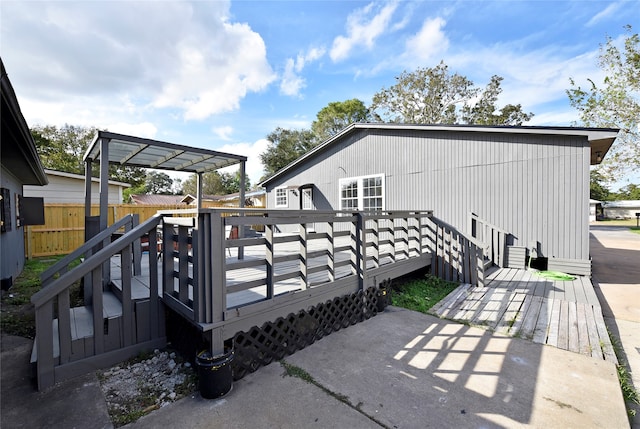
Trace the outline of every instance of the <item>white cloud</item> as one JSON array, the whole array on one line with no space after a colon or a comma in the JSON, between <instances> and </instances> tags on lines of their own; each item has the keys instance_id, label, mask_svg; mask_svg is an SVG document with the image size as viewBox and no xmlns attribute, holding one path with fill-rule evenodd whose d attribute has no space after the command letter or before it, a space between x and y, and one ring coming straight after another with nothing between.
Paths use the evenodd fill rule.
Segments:
<instances>
[{"instance_id":1,"label":"white cloud","mask_svg":"<svg viewBox=\"0 0 640 429\"><path fill-rule=\"evenodd\" d=\"M300 74L308 63L315 61L323 57L326 51L323 47L310 48L305 54L298 54L295 60L292 58L288 58L285 64L285 68L281 79L280 92L285 95L292 96L300 96L300 91L306 87L306 81Z\"/></svg>"},{"instance_id":2,"label":"white cloud","mask_svg":"<svg viewBox=\"0 0 640 429\"><path fill-rule=\"evenodd\" d=\"M3 2L1 33L4 60L28 121L32 122L80 124L91 119L91 124L129 122L143 121L151 113L165 108L187 119L201 119L238 108L241 100L249 93L264 90L276 77L266 58L266 48L263 39L247 25L229 22L229 2Z\"/></svg>"},{"instance_id":3,"label":"white cloud","mask_svg":"<svg viewBox=\"0 0 640 429\"><path fill-rule=\"evenodd\" d=\"M263 167L260 158L260 154L266 150L269 144L268 140L264 139L260 139L253 143L249 143L227 144L216 150L218 150L229 153L246 156L247 160L245 167L246 173L250 180L252 185L256 185L263 174ZM226 168L220 171L237 171L238 167L236 166Z\"/></svg>"},{"instance_id":4,"label":"white cloud","mask_svg":"<svg viewBox=\"0 0 640 429\"><path fill-rule=\"evenodd\" d=\"M225 140L231 140L231 136L234 130L231 126L225 126L221 127L217 127L213 129L213 131L220 139Z\"/></svg>"},{"instance_id":5,"label":"white cloud","mask_svg":"<svg viewBox=\"0 0 640 429\"><path fill-rule=\"evenodd\" d=\"M354 48L359 47L364 47L369 50L373 48L375 40L386 31L389 26L392 16L397 7L397 2L387 3L377 14L371 16L374 11L375 4L371 3L364 7L353 12L347 19L347 36L339 36L335 38L330 53L331 59L336 62L346 59Z\"/></svg>"},{"instance_id":6,"label":"white cloud","mask_svg":"<svg viewBox=\"0 0 640 429\"><path fill-rule=\"evenodd\" d=\"M407 39L403 63L422 64L432 59L436 55L445 52L449 46L449 41L443 31L446 21L439 17L431 19L426 19L423 24L419 32L413 36Z\"/></svg>"},{"instance_id":7,"label":"white cloud","mask_svg":"<svg viewBox=\"0 0 640 429\"><path fill-rule=\"evenodd\" d=\"M588 27L595 25L600 22L616 14L616 13L620 8L622 6L622 2L616 2L610 4L603 10L592 17L585 25Z\"/></svg>"},{"instance_id":8,"label":"white cloud","mask_svg":"<svg viewBox=\"0 0 640 429\"><path fill-rule=\"evenodd\" d=\"M156 126L148 122L144 122L142 123L133 124L127 123L116 123L105 126L104 128L112 132L117 133L152 139L156 138L157 130Z\"/></svg>"}]
</instances>

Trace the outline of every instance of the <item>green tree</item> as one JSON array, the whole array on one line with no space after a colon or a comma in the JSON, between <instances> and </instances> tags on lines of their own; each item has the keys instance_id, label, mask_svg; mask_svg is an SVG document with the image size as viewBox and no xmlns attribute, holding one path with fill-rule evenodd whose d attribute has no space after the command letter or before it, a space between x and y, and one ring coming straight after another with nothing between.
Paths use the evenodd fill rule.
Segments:
<instances>
[{"instance_id":1,"label":"green tree","mask_svg":"<svg viewBox=\"0 0 640 429\"><path fill-rule=\"evenodd\" d=\"M628 184L620 189L618 192L612 193L612 199L617 200L640 200L640 186L636 184Z\"/></svg>"},{"instance_id":2,"label":"green tree","mask_svg":"<svg viewBox=\"0 0 640 429\"><path fill-rule=\"evenodd\" d=\"M352 99L341 102L331 102L317 113L316 119L312 124L311 129L316 138L320 141L324 141L336 134L351 123L368 121L370 116L368 109L362 101L358 99Z\"/></svg>"},{"instance_id":3,"label":"green tree","mask_svg":"<svg viewBox=\"0 0 640 429\"><path fill-rule=\"evenodd\" d=\"M276 172L313 148L320 143L311 130L287 130L279 127L267 136L269 144L265 152L259 155L265 171L265 173L268 177Z\"/></svg>"},{"instance_id":4,"label":"green tree","mask_svg":"<svg viewBox=\"0 0 640 429\"><path fill-rule=\"evenodd\" d=\"M221 174L221 180L223 188L224 194L229 194L236 193L240 191L240 181L241 179L239 170L234 173L225 172ZM245 177L245 191L251 190L251 185L249 177Z\"/></svg>"},{"instance_id":5,"label":"green tree","mask_svg":"<svg viewBox=\"0 0 640 429\"><path fill-rule=\"evenodd\" d=\"M596 200L601 201L605 201L609 200L610 195L610 191L606 185L606 181L600 172L596 169L590 171L590 198Z\"/></svg>"},{"instance_id":6,"label":"green tree","mask_svg":"<svg viewBox=\"0 0 640 429\"><path fill-rule=\"evenodd\" d=\"M84 174L85 167L83 161L84 154L92 141L97 130L95 127L85 127L66 124L59 128L55 126L36 126L30 130L35 142L38 153L45 168L77 174ZM146 174L145 169L138 167L111 165L109 169L109 179L131 184L134 188L143 184ZM98 175L98 166L94 164L93 177Z\"/></svg>"},{"instance_id":7,"label":"green tree","mask_svg":"<svg viewBox=\"0 0 640 429\"><path fill-rule=\"evenodd\" d=\"M169 175L165 173L153 171L148 171L145 180L145 193L152 194L172 194L172 189L173 181Z\"/></svg>"},{"instance_id":8,"label":"green tree","mask_svg":"<svg viewBox=\"0 0 640 429\"><path fill-rule=\"evenodd\" d=\"M621 132L601 165L601 171L607 180L612 181L633 172L640 170L640 37L637 33L633 34L631 25L625 27L627 35L624 41L624 46L621 50L611 37L607 37L605 44L600 46L598 65L605 75L604 81L598 83L589 78L589 88L581 88L574 80L570 79L571 88L566 91L572 106L579 110L582 123L587 126L619 128Z\"/></svg>"},{"instance_id":9,"label":"green tree","mask_svg":"<svg viewBox=\"0 0 640 429\"><path fill-rule=\"evenodd\" d=\"M532 113L524 113L520 104L515 105L511 104L507 104L498 110L497 105L498 97L502 92L500 85L503 80L500 76L494 75L476 103L472 104L465 104L462 108L462 122L469 124L486 125L510 125L519 126L528 121L535 115Z\"/></svg>"},{"instance_id":10,"label":"green tree","mask_svg":"<svg viewBox=\"0 0 640 429\"><path fill-rule=\"evenodd\" d=\"M396 84L388 88L384 88L374 95L371 110L375 119L385 122L425 124L455 124L462 123L492 125L520 125L532 117L533 113L523 113L520 105L507 105L499 110L496 104L498 96L501 92L500 84L503 78L494 75L485 90L476 87L472 81L457 73L450 73L447 65L443 62L432 68L420 68L410 73L406 71L396 78Z\"/></svg>"},{"instance_id":11,"label":"green tree","mask_svg":"<svg viewBox=\"0 0 640 429\"><path fill-rule=\"evenodd\" d=\"M85 167L83 161L83 156L98 129L91 127L81 127L66 124L58 129L56 126L37 126L31 129L31 133L34 139L38 153L44 167L50 169L78 174L84 174Z\"/></svg>"},{"instance_id":12,"label":"green tree","mask_svg":"<svg viewBox=\"0 0 640 429\"><path fill-rule=\"evenodd\" d=\"M221 195L225 194L221 176L216 170L212 172L204 173L202 176L202 187L204 195ZM182 182L182 194L187 195L185 194L197 195L197 174L193 174L186 179L186 180Z\"/></svg>"}]
</instances>

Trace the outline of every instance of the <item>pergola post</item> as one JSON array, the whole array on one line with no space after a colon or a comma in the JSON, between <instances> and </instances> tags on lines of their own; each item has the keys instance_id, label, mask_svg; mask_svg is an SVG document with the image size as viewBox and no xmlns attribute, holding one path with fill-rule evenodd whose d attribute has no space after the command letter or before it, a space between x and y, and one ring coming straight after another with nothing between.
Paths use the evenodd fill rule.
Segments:
<instances>
[{"instance_id":1,"label":"pergola post","mask_svg":"<svg viewBox=\"0 0 640 429\"><path fill-rule=\"evenodd\" d=\"M88 158L85 163L85 223L86 228L86 218L90 217L91 215L92 188L91 183L92 162L91 158Z\"/></svg>"},{"instance_id":2,"label":"pergola post","mask_svg":"<svg viewBox=\"0 0 640 429\"><path fill-rule=\"evenodd\" d=\"M99 215L99 230L102 231L107 228L108 220L108 193L109 171L109 139L103 137L100 140L100 172ZM110 283L110 261L107 261L103 266L103 285ZM110 238L103 240L103 248L110 244Z\"/></svg>"},{"instance_id":3,"label":"pergola post","mask_svg":"<svg viewBox=\"0 0 640 429\"><path fill-rule=\"evenodd\" d=\"M197 208L198 210L202 209L202 203L203 195L202 197L203 181L203 173L197 173L197 197L196 195Z\"/></svg>"},{"instance_id":4,"label":"pergola post","mask_svg":"<svg viewBox=\"0 0 640 429\"><path fill-rule=\"evenodd\" d=\"M239 202L239 208L241 209L245 208L245 198L246 176L246 161L241 161L240 166L240 179ZM244 259L244 247L239 245L238 250L238 259L240 260ZM244 238L244 225L240 225L238 229L238 238ZM240 216L244 216L244 212L240 212Z\"/></svg>"}]
</instances>

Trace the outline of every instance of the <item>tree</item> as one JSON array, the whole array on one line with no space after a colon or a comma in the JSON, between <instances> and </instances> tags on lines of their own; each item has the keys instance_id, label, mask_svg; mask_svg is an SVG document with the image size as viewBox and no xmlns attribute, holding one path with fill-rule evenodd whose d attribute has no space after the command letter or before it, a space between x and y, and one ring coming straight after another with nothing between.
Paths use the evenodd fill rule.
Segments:
<instances>
[{"instance_id":1,"label":"tree","mask_svg":"<svg viewBox=\"0 0 640 429\"><path fill-rule=\"evenodd\" d=\"M265 152L259 155L267 176L274 174L276 172L310 150L320 143L311 130L287 130L279 127L267 136L269 144Z\"/></svg>"},{"instance_id":2,"label":"tree","mask_svg":"<svg viewBox=\"0 0 640 429\"><path fill-rule=\"evenodd\" d=\"M311 129L316 138L320 141L324 141L336 134L351 123L367 121L370 117L368 109L362 101L358 99L352 99L341 102L331 102L319 111L315 120L312 124Z\"/></svg>"},{"instance_id":3,"label":"tree","mask_svg":"<svg viewBox=\"0 0 640 429\"><path fill-rule=\"evenodd\" d=\"M205 173L202 176L202 189L204 195L221 195L225 193L220 174L216 171ZM185 194L197 195L197 175L192 173L182 184L182 193Z\"/></svg>"},{"instance_id":4,"label":"tree","mask_svg":"<svg viewBox=\"0 0 640 429\"><path fill-rule=\"evenodd\" d=\"M511 104L507 104L498 111L496 109L498 96L503 92L500 84L504 78L494 75L479 99L474 105L466 104L462 107L462 121L467 124L488 125L514 125L519 126L528 121L534 116L533 113L524 113L520 104L515 105Z\"/></svg>"},{"instance_id":5,"label":"tree","mask_svg":"<svg viewBox=\"0 0 640 429\"><path fill-rule=\"evenodd\" d=\"M165 173L152 171L148 171L146 176L145 183L145 193L150 194L172 194L172 189L173 181L169 175Z\"/></svg>"},{"instance_id":6,"label":"tree","mask_svg":"<svg viewBox=\"0 0 640 429\"><path fill-rule=\"evenodd\" d=\"M385 122L425 124L453 124L462 123L492 125L520 125L532 117L533 113L523 113L520 105L508 105L499 110L496 105L498 96L501 92L500 84L503 78L494 75L484 91L474 85L472 81L457 73L450 73L447 65L442 62L433 68L420 68L410 73L405 71L396 78L397 83L389 88L384 88L374 95L370 110L376 119Z\"/></svg>"},{"instance_id":7,"label":"tree","mask_svg":"<svg viewBox=\"0 0 640 429\"><path fill-rule=\"evenodd\" d=\"M605 182L606 182L602 175L598 170L595 169L590 172L590 198L595 200L602 201L607 201L610 196L610 191L607 187Z\"/></svg>"},{"instance_id":8,"label":"tree","mask_svg":"<svg viewBox=\"0 0 640 429\"><path fill-rule=\"evenodd\" d=\"M83 175L85 168L83 161L84 154L92 141L97 130L95 127L84 127L65 124L59 128L55 126L36 126L30 130L35 142L37 150L44 167L50 169ZM109 170L109 179L131 184L133 188L144 184L146 174L144 168L116 165L110 165ZM98 175L97 164L92 172L93 177Z\"/></svg>"},{"instance_id":9,"label":"tree","mask_svg":"<svg viewBox=\"0 0 640 429\"><path fill-rule=\"evenodd\" d=\"M240 181L241 179L239 170L234 173L225 172L221 174L221 180L224 194L229 194L236 193L240 191ZM245 177L245 191L251 190L251 185L249 177Z\"/></svg>"},{"instance_id":10,"label":"tree","mask_svg":"<svg viewBox=\"0 0 640 429\"><path fill-rule=\"evenodd\" d=\"M605 178L610 181L618 179L630 173L640 171L640 35L632 33L632 28L629 24L626 28L627 33L622 50L616 46L616 41L608 36L605 44L600 46L598 65L605 74L604 80L597 83L589 78L589 88L582 88L574 80L570 79L571 88L566 91L571 105L579 110L582 123L587 126L620 128L620 134L601 165L601 170Z\"/></svg>"},{"instance_id":11,"label":"tree","mask_svg":"<svg viewBox=\"0 0 640 429\"><path fill-rule=\"evenodd\" d=\"M83 161L83 156L94 136L97 130L96 128L80 127L66 124L58 129L56 126L37 126L31 129L31 133L34 139L38 153L44 167L50 169L78 174L84 174L85 167Z\"/></svg>"},{"instance_id":12,"label":"tree","mask_svg":"<svg viewBox=\"0 0 640 429\"><path fill-rule=\"evenodd\" d=\"M620 189L619 191L612 194L614 200L640 200L640 186L636 184L628 184Z\"/></svg>"}]
</instances>

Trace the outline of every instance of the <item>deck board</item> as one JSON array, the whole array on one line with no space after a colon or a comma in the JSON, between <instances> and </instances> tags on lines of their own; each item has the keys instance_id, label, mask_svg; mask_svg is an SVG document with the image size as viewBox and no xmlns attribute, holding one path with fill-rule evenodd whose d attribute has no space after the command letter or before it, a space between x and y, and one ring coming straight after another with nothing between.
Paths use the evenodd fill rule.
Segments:
<instances>
[{"instance_id":1,"label":"deck board","mask_svg":"<svg viewBox=\"0 0 640 429\"><path fill-rule=\"evenodd\" d=\"M589 278L579 276L573 281L553 281L536 275L534 271L505 268L491 272L487 277L485 287L469 286L457 289L431 311L438 316L484 327L508 335L521 337L540 344L544 344L595 358L617 362L604 322L602 311Z\"/></svg>"}]
</instances>

